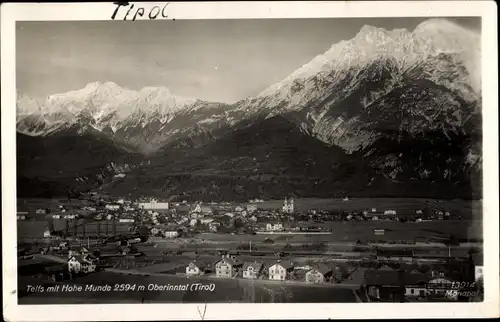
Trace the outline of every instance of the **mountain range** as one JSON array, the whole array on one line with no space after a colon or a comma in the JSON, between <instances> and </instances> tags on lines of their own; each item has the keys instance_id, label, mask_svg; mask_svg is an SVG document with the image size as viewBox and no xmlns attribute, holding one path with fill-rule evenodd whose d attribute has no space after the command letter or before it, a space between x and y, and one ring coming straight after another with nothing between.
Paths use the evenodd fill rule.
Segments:
<instances>
[{"instance_id":1,"label":"mountain range","mask_svg":"<svg viewBox=\"0 0 500 322\"><path fill-rule=\"evenodd\" d=\"M334 44L329 50L298 69L282 81L269 87L256 96L230 104L174 96L168 89L148 87L138 91L123 88L112 82L88 84L84 89L37 99L17 93L18 168L19 194L23 196L40 195L40 185L46 194L100 187L117 194L182 195L186 198L213 200L261 198L280 198L286 195L325 197L346 195L454 198L481 198L481 112L480 35L444 19L431 19L421 23L412 33L402 28L390 31L365 25L354 38ZM117 173L128 173L119 180L109 180Z\"/></svg>"}]
</instances>

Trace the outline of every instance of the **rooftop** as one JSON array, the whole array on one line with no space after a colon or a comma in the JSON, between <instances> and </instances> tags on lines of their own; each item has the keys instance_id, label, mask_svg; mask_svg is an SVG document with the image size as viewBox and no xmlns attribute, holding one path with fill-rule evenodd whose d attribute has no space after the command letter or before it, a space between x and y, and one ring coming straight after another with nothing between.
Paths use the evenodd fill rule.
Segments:
<instances>
[{"instance_id":1,"label":"rooftop","mask_svg":"<svg viewBox=\"0 0 500 322\"><path fill-rule=\"evenodd\" d=\"M252 267L254 271L258 271L262 269L263 265L263 263L261 262L245 262L243 266L243 270L247 270L250 267Z\"/></svg>"},{"instance_id":2,"label":"rooftop","mask_svg":"<svg viewBox=\"0 0 500 322\"><path fill-rule=\"evenodd\" d=\"M324 275L325 275L333 271L333 268L330 267L324 264L318 264L314 265L313 268L311 268L319 272Z\"/></svg>"},{"instance_id":3,"label":"rooftop","mask_svg":"<svg viewBox=\"0 0 500 322\"><path fill-rule=\"evenodd\" d=\"M287 260L282 260L284 261L279 260L269 265L271 266L275 265L279 265L288 270L289 269L293 268L294 266L292 262Z\"/></svg>"}]
</instances>

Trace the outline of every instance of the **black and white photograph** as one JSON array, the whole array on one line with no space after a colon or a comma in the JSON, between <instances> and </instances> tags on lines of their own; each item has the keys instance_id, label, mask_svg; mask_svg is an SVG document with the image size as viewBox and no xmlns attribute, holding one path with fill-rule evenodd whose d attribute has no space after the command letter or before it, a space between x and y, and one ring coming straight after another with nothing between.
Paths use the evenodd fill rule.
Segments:
<instances>
[{"instance_id":1,"label":"black and white photograph","mask_svg":"<svg viewBox=\"0 0 500 322\"><path fill-rule=\"evenodd\" d=\"M182 19L172 15L176 2L152 4L141 11L141 3L107 3L106 20L29 19L14 21L12 93L13 106L2 104L2 120L9 109L12 133L1 133L14 137L9 169L3 165L7 152L2 145L2 177L9 171L15 185L1 187L15 197L9 212L1 211L13 226L3 225L3 234L15 234L15 296L21 311L35 305L115 304L205 304L197 307L201 320L210 304L329 303L404 303L408 305L427 303L485 303L485 279L485 184L499 178L485 176L485 150L494 147L485 145L485 109L498 109L484 98L484 19L481 15L373 16L310 17ZM491 272L498 282L498 247ZM488 213L498 224L498 205ZM490 136L497 132L496 118Z\"/></svg>"}]
</instances>

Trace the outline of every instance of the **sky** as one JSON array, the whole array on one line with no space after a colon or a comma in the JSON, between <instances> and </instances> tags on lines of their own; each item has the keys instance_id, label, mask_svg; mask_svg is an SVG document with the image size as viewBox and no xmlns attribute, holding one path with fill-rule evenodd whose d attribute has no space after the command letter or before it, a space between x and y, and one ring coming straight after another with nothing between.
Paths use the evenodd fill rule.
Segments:
<instances>
[{"instance_id":1,"label":"sky","mask_svg":"<svg viewBox=\"0 0 500 322\"><path fill-rule=\"evenodd\" d=\"M324 18L318 19L276 19L212 20L116 21L18 22L16 26L16 79L18 91L34 97L40 97L79 89L91 82L114 82L121 87L138 90L147 86L159 86L168 88L175 95L213 101L230 103L256 95L272 84L280 81L318 55L324 53L334 44L354 37L364 24L388 29L405 28L411 31L426 18ZM480 19L463 17L450 19L470 29L480 31Z\"/></svg>"}]
</instances>

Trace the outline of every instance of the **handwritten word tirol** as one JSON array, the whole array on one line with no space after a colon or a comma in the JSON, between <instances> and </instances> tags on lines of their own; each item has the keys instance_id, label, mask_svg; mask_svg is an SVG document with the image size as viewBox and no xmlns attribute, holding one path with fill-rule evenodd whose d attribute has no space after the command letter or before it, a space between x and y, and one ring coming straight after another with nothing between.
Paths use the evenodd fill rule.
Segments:
<instances>
[{"instance_id":1,"label":"handwritten word tirol","mask_svg":"<svg viewBox=\"0 0 500 322\"><path fill-rule=\"evenodd\" d=\"M143 17L147 12L147 16L150 20L161 19L166 19L169 17L166 13L166 9L170 2L165 3L162 7L158 6L154 6L151 8L146 10L146 8L144 7L135 6L135 4L131 4L131 5L127 2L115 2L116 7L111 17L114 21L116 19L121 7L126 7L130 6L123 17L123 20L130 20L135 21L137 17ZM124 13L123 9L121 12Z\"/></svg>"}]
</instances>

